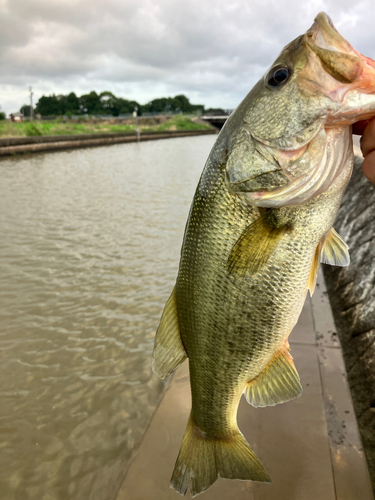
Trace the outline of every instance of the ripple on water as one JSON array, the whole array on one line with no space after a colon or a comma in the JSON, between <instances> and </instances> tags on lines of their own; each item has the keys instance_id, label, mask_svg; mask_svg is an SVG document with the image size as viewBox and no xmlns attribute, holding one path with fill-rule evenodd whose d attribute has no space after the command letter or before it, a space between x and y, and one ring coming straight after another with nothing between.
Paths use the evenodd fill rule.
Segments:
<instances>
[{"instance_id":1,"label":"ripple on water","mask_svg":"<svg viewBox=\"0 0 375 500\"><path fill-rule=\"evenodd\" d=\"M80 499L110 500L117 491L133 449L139 443L164 384L151 374L150 361L153 339L162 308L174 283L185 222L197 181L215 137L202 136L39 155L0 161L0 220L0 298L2 306L0 340L0 471L0 490L4 499L73 500Z\"/></svg>"}]
</instances>

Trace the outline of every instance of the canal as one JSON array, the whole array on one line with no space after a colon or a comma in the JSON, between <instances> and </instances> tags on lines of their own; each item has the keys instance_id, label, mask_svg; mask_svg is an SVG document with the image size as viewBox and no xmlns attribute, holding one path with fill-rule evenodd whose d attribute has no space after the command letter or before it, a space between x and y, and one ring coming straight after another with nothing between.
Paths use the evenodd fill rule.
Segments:
<instances>
[{"instance_id":1,"label":"canal","mask_svg":"<svg viewBox=\"0 0 375 500\"><path fill-rule=\"evenodd\" d=\"M217 136L209 135L63 152L2 160L0 164L0 280L1 309L0 314L0 491L2 500L111 500L116 494L133 451L138 446L158 401L164 383L151 374L150 359L155 331L164 304L174 284L185 222L194 191L205 161Z\"/></svg>"}]
</instances>

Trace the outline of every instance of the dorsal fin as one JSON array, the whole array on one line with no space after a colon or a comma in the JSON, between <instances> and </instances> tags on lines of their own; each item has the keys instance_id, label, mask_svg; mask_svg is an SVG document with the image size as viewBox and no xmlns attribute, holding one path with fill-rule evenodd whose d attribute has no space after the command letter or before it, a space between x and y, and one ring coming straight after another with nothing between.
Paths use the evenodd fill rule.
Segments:
<instances>
[{"instance_id":1,"label":"dorsal fin","mask_svg":"<svg viewBox=\"0 0 375 500\"><path fill-rule=\"evenodd\" d=\"M294 364L293 359L289 352L289 344L281 349L258 377L248 383L244 392L248 402L255 407L273 406L280 403L283 403L300 396L302 392L302 388L299 376Z\"/></svg>"},{"instance_id":2,"label":"dorsal fin","mask_svg":"<svg viewBox=\"0 0 375 500\"><path fill-rule=\"evenodd\" d=\"M324 242L321 254L321 263L344 267L349 265L350 261L350 256L348 250L348 246L342 239L338 233L332 228Z\"/></svg>"},{"instance_id":3,"label":"dorsal fin","mask_svg":"<svg viewBox=\"0 0 375 500\"><path fill-rule=\"evenodd\" d=\"M230 273L249 274L255 274L262 268L275 251L281 239L287 231L287 226L276 227L271 225L268 220L269 216L267 212L249 226L244 231L234 246L229 256L227 264Z\"/></svg>"},{"instance_id":4,"label":"dorsal fin","mask_svg":"<svg viewBox=\"0 0 375 500\"><path fill-rule=\"evenodd\" d=\"M171 374L188 356L184 348L181 340L177 312L175 286L167 302L163 311L159 326L156 333L153 353L152 358L152 368L155 374L160 378L164 378Z\"/></svg>"}]
</instances>

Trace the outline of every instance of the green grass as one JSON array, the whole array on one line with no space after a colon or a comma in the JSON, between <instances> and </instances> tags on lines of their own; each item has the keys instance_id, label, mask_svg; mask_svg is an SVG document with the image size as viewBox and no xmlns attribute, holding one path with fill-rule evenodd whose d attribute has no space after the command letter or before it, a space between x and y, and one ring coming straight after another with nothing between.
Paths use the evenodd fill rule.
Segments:
<instances>
[{"instance_id":1,"label":"green grass","mask_svg":"<svg viewBox=\"0 0 375 500\"><path fill-rule=\"evenodd\" d=\"M179 131L188 130L203 130L213 128L209 125L193 122L190 117L181 115L176 115L164 123L153 127L148 127L144 130L151 131L166 131L175 130Z\"/></svg>"},{"instance_id":2,"label":"green grass","mask_svg":"<svg viewBox=\"0 0 375 500\"><path fill-rule=\"evenodd\" d=\"M2 120L0 123L0 138L46 135L89 134L112 132L130 132L135 131L135 124L112 124L105 121L97 123L90 122L90 120L82 120L82 122L64 122L60 120L25 122L18 123ZM153 126L147 125L143 126L141 122L139 127L141 131L145 131L194 130L200 130L213 128L208 125L193 122L190 116L176 115L162 124Z\"/></svg>"}]
</instances>

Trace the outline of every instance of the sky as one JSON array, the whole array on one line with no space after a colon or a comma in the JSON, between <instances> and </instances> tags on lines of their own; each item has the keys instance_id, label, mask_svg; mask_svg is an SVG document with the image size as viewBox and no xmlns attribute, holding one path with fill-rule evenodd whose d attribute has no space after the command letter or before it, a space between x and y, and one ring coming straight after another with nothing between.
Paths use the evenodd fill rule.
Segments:
<instances>
[{"instance_id":1,"label":"sky","mask_svg":"<svg viewBox=\"0 0 375 500\"><path fill-rule=\"evenodd\" d=\"M7 114L17 111L25 103L29 103L29 85L34 89L34 104L43 95L75 93L79 95L94 90L98 92L108 90L120 97L136 100L142 104L158 97L185 94L192 103L227 109L234 109L272 63L284 46L309 28L318 12L323 10L330 16L339 32L360 52L375 59L375 0L369 0L107 0L0 0L0 106Z\"/></svg>"}]
</instances>

